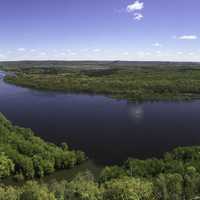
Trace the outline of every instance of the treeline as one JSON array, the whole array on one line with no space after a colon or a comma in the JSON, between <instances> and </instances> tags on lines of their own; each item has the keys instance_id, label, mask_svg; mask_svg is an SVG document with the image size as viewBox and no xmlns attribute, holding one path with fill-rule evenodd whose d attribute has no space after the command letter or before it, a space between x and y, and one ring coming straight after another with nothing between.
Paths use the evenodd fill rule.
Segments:
<instances>
[{"instance_id":1,"label":"treeline","mask_svg":"<svg viewBox=\"0 0 200 200\"><path fill-rule=\"evenodd\" d=\"M123 98L134 101L155 100L177 100L199 98L200 92L200 70L196 69L174 69L170 68L162 69L137 69L128 70L112 69L104 70L106 69L98 70L69 70L58 68L27 68L17 73L17 76L7 76L5 80L10 83L38 89L53 90L72 92L80 92L96 94L103 94L110 95L116 98Z\"/></svg>"},{"instance_id":2,"label":"treeline","mask_svg":"<svg viewBox=\"0 0 200 200\"><path fill-rule=\"evenodd\" d=\"M200 147L190 147L186 148L178 148L171 153L167 153L163 159L158 159L138 160L130 159L121 167L117 166L107 167L103 169L100 175L96 180L90 172L83 172L70 181L53 181L47 184L30 181L21 187L5 186L0 186L0 200L12 200L196 200L200 199L200 175L199 170L200 162L199 157Z\"/></svg>"},{"instance_id":3,"label":"treeline","mask_svg":"<svg viewBox=\"0 0 200 200\"><path fill-rule=\"evenodd\" d=\"M135 200L138 199L142 200L146 199L151 200L151 199L158 200L187 200L200 199L200 147L179 147L169 153L166 153L163 159L149 159L145 160L131 159L131 158L126 161L122 167L115 166L111 167L106 167L102 172L99 178L99 183L111 183L114 181L119 182L125 178L129 180L136 179L142 181L149 184L149 190L151 194L149 198L135 198ZM141 183L142 193L144 193L143 186L146 184ZM122 184L126 188L124 190L128 189L128 186ZM121 200L124 198L117 198ZM131 197L126 199L132 199Z\"/></svg>"},{"instance_id":4,"label":"treeline","mask_svg":"<svg viewBox=\"0 0 200 200\"><path fill-rule=\"evenodd\" d=\"M0 112L0 179L12 176L16 179L21 179L19 180L27 179L31 179L36 177L40 178L46 175L53 173L55 170L71 168L85 161L87 156L81 151L74 151L69 149L66 143L61 144L60 147L50 143L46 142L40 138L35 136L33 132L29 129L22 128L17 126L13 126Z\"/></svg>"},{"instance_id":5,"label":"treeline","mask_svg":"<svg viewBox=\"0 0 200 200\"><path fill-rule=\"evenodd\" d=\"M34 181L29 181L20 187L0 184L0 200L187 200L200 199L200 147L181 147L177 148L170 153L166 153L162 159L150 159L142 160L129 158L122 166L113 166L105 167L101 172L99 176L94 178L90 172L81 173L71 181L51 181L51 183L42 183L42 179L38 182ZM65 143L59 147L53 144L47 143L38 137L34 136L31 130L21 128L14 126L0 114L0 180L12 175L17 180L25 179L32 179L36 177L42 177L51 173L58 169L64 169L72 167L84 161L85 157L84 153L79 151L70 151Z\"/></svg>"},{"instance_id":6,"label":"treeline","mask_svg":"<svg viewBox=\"0 0 200 200\"><path fill-rule=\"evenodd\" d=\"M146 69L144 68L150 69L148 68L155 69L167 69L165 68L172 69L199 69L200 65L200 63L196 62L170 62L148 61L121 61L117 60L113 61L56 61L50 60L52 61L8 61L0 62L0 68L2 67L5 69L12 69L43 68L55 68L76 69L81 69L79 70L87 69L92 70L105 68L103 69L109 69L113 68L118 69Z\"/></svg>"},{"instance_id":7,"label":"treeline","mask_svg":"<svg viewBox=\"0 0 200 200\"><path fill-rule=\"evenodd\" d=\"M100 184L95 181L91 173L86 172L79 175L69 182L67 181L58 182L54 181L50 184L38 184L37 182L31 181L27 182L24 186L20 187L4 186L0 186L0 200L8 200L150 200L155 197L153 197L153 190L152 183L147 181L134 178L130 178L126 177L119 179L114 180L104 183Z\"/></svg>"}]
</instances>

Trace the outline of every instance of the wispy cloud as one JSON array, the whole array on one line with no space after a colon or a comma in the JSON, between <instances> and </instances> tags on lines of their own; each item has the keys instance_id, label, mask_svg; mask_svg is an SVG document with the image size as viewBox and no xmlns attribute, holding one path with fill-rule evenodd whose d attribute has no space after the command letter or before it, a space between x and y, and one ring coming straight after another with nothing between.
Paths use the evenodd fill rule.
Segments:
<instances>
[{"instance_id":1,"label":"wispy cloud","mask_svg":"<svg viewBox=\"0 0 200 200\"><path fill-rule=\"evenodd\" d=\"M73 51L70 49L65 50L69 53L71 53Z\"/></svg>"},{"instance_id":2,"label":"wispy cloud","mask_svg":"<svg viewBox=\"0 0 200 200\"><path fill-rule=\"evenodd\" d=\"M194 35L181 35L183 36L179 36L178 39L183 40L194 40L198 39L198 36Z\"/></svg>"},{"instance_id":3,"label":"wispy cloud","mask_svg":"<svg viewBox=\"0 0 200 200\"><path fill-rule=\"evenodd\" d=\"M141 1L137 0L131 4L130 3L127 7L127 12L130 12L128 13L136 11L141 10L144 8L144 2L139 2Z\"/></svg>"},{"instance_id":4,"label":"wispy cloud","mask_svg":"<svg viewBox=\"0 0 200 200\"><path fill-rule=\"evenodd\" d=\"M189 52L188 55L191 56L195 55L195 52Z\"/></svg>"},{"instance_id":5,"label":"wispy cloud","mask_svg":"<svg viewBox=\"0 0 200 200\"><path fill-rule=\"evenodd\" d=\"M70 52L69 55L72 56L76 56L78 54L75 52Z\"/></svg>"},{"instance_id":6,"label":"wispy cloud","mask_svg":"<svg viewBox=\"0 0 200 200\"><path fill-rule=\"evenodd\" d=\"M61 52L60 55L61 56L65 56L68 55L64 52Z\"/></svg>"},{"instance_id":7,"label":"wispy cloud","mask_svg":"<svg viewBox=\"0 0 200 200\"><path fill-rule=\"evenodd\" d=\"M93 49L93 52L100 52L102 50L100 49Z\"/></svg>"},{"instance_id":8,"label":"wispy cloud","mask_svg":"<svg viewBox=\"0 0 200 200\"><path fill-rule=\"evenodd\" d=\"M178 51L177 54L179 55L183 55L183 52L182 51Z\"/></svg>"},{"instance_id":9,"label":"wispy cloud","mask_svg":"<svg viewBox=\"0 0 200 200\"><path fill-rule=\"evenodd\" d=\"M144 18L143 14L139 13L134 13L134 19L138 21L142 20Z\"/></svg>"},{"instance_id":10,"label":"wispy cloud","mask_svg":"<svg viewBox=\"0 0 200 200\"><path fill-rule=\"evenodd\" d=\"M129 52L123 52L124 57L125 56L128 56L129 54Z\"/></svg>"},{"instance_id":11,"label":"wispy cloud","mask_svg":"<svg viewBox=\"0 0 200 200\"><path fill-rule=\"evenodd\" d=\"M142 13L141 12L144 8L144 2L139 1L141 0L137 0L135 1L131 4L128 5L126 9L128 13L132 14L133 12L133 19L139 21L141 21L144 17Z\"/></svg>"},{"instance_id":12,"label":"wispy cloud","mask_svg":"<svg viewBox=\"0 0 200 200\"><path fill-rule=\"evenodd\" d=\"M5 58L5 55L4 54L0 54L0 58Z\"/></svg>"},{"instance_id":13,"label":"wispy cloud","mask_svg":"<svg viewBox=\"0 0 200 200\"><path fill-rule=\"evenodd\" d=\"M156 54L160 55L161 53L161 51L156 51Z\"/></svg>"},{"instance_id":14,"label":"wispy cloud","mask_svg":"<svg viewBox=\"0 0 200 200\"><path fill-rule=\"evenodd\" d=\"M18 48L17 51L21 52L25 52L27 50L24 48Z\"/></svg>"},{"instance_id":15,"label":"wispy cloud","mask_svg":"<svg viewBox=\"0 0 200 200\"><path fill-rule=\"evenodd\" d=\"M41 51L40 56L46 56L48 54L46 52L42 52Z\"/></svg>"},{"instance_id":16,"label":"wispy cloud","mask_svg":"<svg viewBox=\"0 0 200 200\"><path fill-rule=\"evenodd\" d=\"M155 43L153 43L152 46L157 47L161 47L163 45L157 42Z\"/></svg>"},{"instance_id":17,"label":"wispy cloud","mask_svg":"<svg viewBox=\"0 0 200 200\"><path fill-rule=\"evenodd\" d=\"M30 52L36 52L36 49L31 49Z\"/></svg>"},{"instance_id":18,"label":"wispy cloud","mask_svg":"<svg viewBox=\"0 0 200 200\"><path fill-rule=\"evenodd\" d=\"M79 50L82 52L88 52L90 50L87 48Z\"/></svg>"}]
</instances>

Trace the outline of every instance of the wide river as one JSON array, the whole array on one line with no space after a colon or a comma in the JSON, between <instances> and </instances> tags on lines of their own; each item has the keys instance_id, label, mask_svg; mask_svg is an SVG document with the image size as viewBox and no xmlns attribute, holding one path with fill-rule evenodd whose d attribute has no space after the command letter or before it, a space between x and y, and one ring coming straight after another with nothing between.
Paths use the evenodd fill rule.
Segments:
<instances>
[{"instance_id":1,"label":"wide river","mask_svg":"<svg viewBox=\"0 0 200 200\"><path fill-rule=\"evenodd\" d=\"M165 152L170 150L177 146L200 145L200 101L182 102L162 102L130 103L125 100L117 100L104 96L80 94L68 94L64 93L39 91L7 84L3 80L3 74L0 72L0 111L10 120L15 124L33 129L37 134L48 141L56 143L67 142L71 148L80 149L84 151L93 161L100 165L109 164L118 164L130 157L141 158L145 158L154 156L159 157Z\"/></svg>"}]
</instances>

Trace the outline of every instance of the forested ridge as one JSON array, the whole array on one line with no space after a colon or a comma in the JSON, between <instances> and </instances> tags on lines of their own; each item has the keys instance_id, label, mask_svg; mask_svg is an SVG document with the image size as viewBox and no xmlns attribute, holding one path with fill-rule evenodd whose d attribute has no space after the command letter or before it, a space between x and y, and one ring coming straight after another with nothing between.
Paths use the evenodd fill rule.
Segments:
<instances>
[{"instance_id":1,"label":"forested ridge","mask_svg":"<svg viewBox=\"0 0 200 200\"><path fill-rule=\"evenodd\" d=\"M84 153L80 151L69 150L67 144L63 143L59 147L51 143L46 142L40 138L35 136L33 132L29 129L22 128L17 126L13 126L1 113L0 116L0 178L5 178L9 176L13 176L17 179L31 179L37 177L41 178L46 175L53 173L55 170L71 168L83 162L86 158Z\"/></svg>"}]
</instances>

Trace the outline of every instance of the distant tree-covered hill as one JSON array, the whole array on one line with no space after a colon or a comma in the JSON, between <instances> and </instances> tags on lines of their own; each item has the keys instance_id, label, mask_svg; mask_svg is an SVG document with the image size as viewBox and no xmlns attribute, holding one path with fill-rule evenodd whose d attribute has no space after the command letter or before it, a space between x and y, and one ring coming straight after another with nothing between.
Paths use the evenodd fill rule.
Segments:
<instances>
[{"instance_id":1,"label":"distant tree-covered hill","mask_svg":"<svg viewBox=\"0 0 200 200\"><path fill-rule=\"evenodd\" d=\"M96 69L125 69L146 68L169 68L173 69L177 68L181 69L190 68L200 68L200 63L196 62L168 62L148 61L97 61L8 61L6 62L0 62L0 66L4 68L14 69L33 68L61 68L76 69L80 70L81 69L89 70Z\"/></svg>"}]
</instances>

